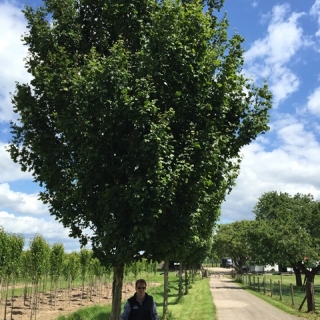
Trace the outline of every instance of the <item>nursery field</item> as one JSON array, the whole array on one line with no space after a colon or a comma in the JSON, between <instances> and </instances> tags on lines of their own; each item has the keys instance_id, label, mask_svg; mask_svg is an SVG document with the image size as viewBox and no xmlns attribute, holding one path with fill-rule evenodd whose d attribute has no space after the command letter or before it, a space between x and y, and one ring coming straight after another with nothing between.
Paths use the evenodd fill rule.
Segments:
<instances>
[{"instance_id":1,"label":"nursery field","mask_svg":"<svg viewBox=\"0 0 320 320\"><path fill-rule=\"evenodd\" d=\"M30 287L26 295L23 282L18 282L15 288L13 297L10 294L11 290L8 291L7 302L5 306L2 292L0 311L1 318L6 313L6 319L23 320L37 319L38 320L52 320L56 319L63 320L84 319L88 320L92 319L99 320L108 319L111 309L111 277L106 277L102 282L93 286L86 284L83 288L81 279L76 280L72 289L68 289L68 283L62 280L59 289L55 295L49 290L40 290L38 294L38 302L36 310L32 308L32 291ZM195 277L194 282L189 285L189 294L179 299L178 295L179 283L175 272L169 272L169 311L171 320L177 319L194 320L200 315L202 320L212 320L214 316L214 308L211 295L209 290L208 279L203 279L199 276ZM163 275L159 272L154 273L142 272L134 276L132 273L125 276L122 295L124 303L128 297L132 296L135 291L135 278L145 278L148 284L147 291L153 296L156 302L159 315L161 316L163 304Z\"/></svg>"},{"instance_id":2,"label":"nursery field","mask_svg":"<svg viewBox=\"0 0 320 320\"><path fill-rule=\"evenodd\" d=\"M27 320L26 319L48 320L57 318L60 315L72 313L80 308L84 308L99 305L110 305L112 294L112 279L110 275L105 275L95 282L85 281L83 284L81 278L76 279L72 285L63 279L59 280L58 288L53 289L50 283L41 282L41 285L35 287L32 283L26 283L23 281L18 281L15 285L1 288L0 315L1 319ZM125 276L122 295L123 299L126 299L134 293L135 283L133 276ZM139 274L140 277L144 277L148 283L148 289L161 285L160 281L156 283L150 274L144 272ZM162 276L158 276L157 279L163 282Z\"/></svg>"}]
</instances>

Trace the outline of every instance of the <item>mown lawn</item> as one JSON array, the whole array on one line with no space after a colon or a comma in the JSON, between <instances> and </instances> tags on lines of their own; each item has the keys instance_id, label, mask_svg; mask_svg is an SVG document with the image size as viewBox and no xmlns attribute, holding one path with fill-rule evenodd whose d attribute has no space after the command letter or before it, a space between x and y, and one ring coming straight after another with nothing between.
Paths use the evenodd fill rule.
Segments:
<instances>
[{"instance_id":1,"label":"mown lawn","mask_svg":"<svg viewBox=\"0 0 320 320\"><path fill-rule=\"evenodd\" d=\"M216 320L216 312L210 290L209 285L209 278L202 279L198 276L196 277L195 282L189 285L189 293L180 299L178 296L178 279L175 275L175 273L170 273L169 280L169 296L168 300L169 320ZM67 316L61 316L56 319L58 320L105 320L109 318L111 310L111 306L95 306L89 308L81 309L74 313ZM163 308L163 285L162 285L148 289L148 293L151 294L156 302L158 313L161 319ZM153 281L163 282L163 277L156 276Z\"/></svg>"}]
</instances>

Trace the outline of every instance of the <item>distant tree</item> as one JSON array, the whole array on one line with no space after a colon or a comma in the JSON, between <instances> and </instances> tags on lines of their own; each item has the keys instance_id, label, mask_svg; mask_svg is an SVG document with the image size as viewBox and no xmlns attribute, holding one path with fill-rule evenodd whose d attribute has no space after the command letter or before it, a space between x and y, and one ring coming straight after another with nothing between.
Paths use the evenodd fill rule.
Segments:
<instances>
[{"instance_id":1,"label":"distant tree","mask_svg":"<svg viewBox=\"0 0 320 320\"><path fill-rule=\"evenodd\" d=\"M295 273L297 285L302 285L301 270L305 273L305 268L313 268L317 267L317 263L320 259L320 233L319 226L320 218L319 211L320 207L319 203L315 201L312 195L297 194L293 196L286 193L272 191L264 194L260 197L254 209L256 217L256 226L252 229L251 236L251 240L254 244L255 254L256 259L265 264L278 264L283 266L292 267Z\"/></svg>"},{"instance_id":2,"label":"distant tree","mask_svg":"<svg viewBox=\"0 0 320 320\"><path fill-rule=\"evenodd\" d=\"M65 255L63 265L63 274L64 278L68 281L68 288L70 292L72 291L75 279L81 274L80 256L78 252L72 252L69 254Z\"/></svg>"},{"instance_id":3,"label":"distant tree","mask_svg":"<svg viewBox=\"0 0 320 320\"><path fill-rule=\"evenodd\" d=\"M45 0L43 6L35 10L28 6L24 11L28 24L28 32L23 38L29 52L25 64L33 78L29 84L18 84L13 99L14 109L19 115L19 122L11 124L13 136L9 149L12 159L21 165L22 170L29 170L44 189L40 196L41 200L49 204L51 214L71 230L71 236L80 238L83 245L90 239L95 253L104 264L111 264L114 268L113 302L111 320L118 319L121 305L121 293L124 265L139 258L141 251L154 260L167 259L180 250L179 246L192 235L193 214L203 214L208 222L218 219L218 209L226 193L230 191L239 172L240 149L268 129L268 111L271 106L271 95L266 85L256 86L242 74L243 58L242 37L236 34L228 38L228 22L226 17L219 21L215 14L222 6L223 0L206 1L100 0L65 0L62 7L60 0ZM93 229L93 236L87 234L87 228Z\"/></svg>"},{"instance_id":4,"label":"distant tree","mask_svg":"<svg viewBox=\"0 0 320 320\"><path fill-rule=\"evenodd\" d=\"M220 260L220 258L215 247L212 242L211 249L208 253L208 255L205 261L207 262L205 263L211 263L212 268L213 267L215 263L216 266L221 263Z\"/></svg>"},{"instance_id":5,"label":"distant tree","mask_svg":"<svg viewBox=\"0 0 320 320\"><path fill-rule=\"evenodd\" d=\"M50 256L51 248L42 235L36 234L30 241L28 254L30 255L28 259L29 265L31 269L32 281L32 295L30 304L31 306L31 319L33 319L33 314L36 319L36 313L39 312L40 302L40 297L41 283L45 284L45 279L49 272Z\"/></svg>"},{"instance_id":6,"label":"distant tree","mask_svg":"<svg viewBox=\"0 0 320 320\"><path fill-rule=\"evenodd\" d=\"M82 303L82 301L84 294L85 281L88 275L90 270L90 266L92 258L92 251L89 250L85 248L81 248L79 255L80 268L80 272L82 281L81 303Z\"/></svg>"},{"instance_id":7,"label":"distant tree","mask_svg":"<svg viewBox=\"0 0 320 320\"><path fill-rule=\"evenodd\" d=\"M8 248L10 244L10 239L7 233L1 225L0 228L0 280L2 284L4 280L5 279L7 267L7 263L9 252Z\"/></svg>"},{"instance_id":8,"label":"distant tree","mask_svg":"<svg viewBox=\"0 0 320 320\"><path fill-rule=\"evenodd\" d=\"M52 246L50 254L49 274L51 281L51 286L53 294L51 298L51 304L55 306L56 302L57 293L58 285L58 281L60 277L62 274L63 268L64 246L62 243L54 243Z\"/></svg>"},{"instance_id":9,"label":"distant tree","mask_svg":"<svg viewBox=\"0 0 320 320\"><path fill-rule=\"evenodd\" d=\"M252 253L252 247L249 240L249 233L253 226L255 221L244 220L231 223L218 225L216 232L213 237L213 249L220 258L224 257L228 257L232 258L234 266L238 272L242 272L242 267L251 259Z\"/></svg>"},{"instance_id":10,"label":"distant tree","mask_svg":"<svg viewBox=\"0 0 320 320\"><path fill-rule=\"evenodd\" d=\"M21 235L6 233L2 226L0 226L0 284L2 292L1 300L4 306L4 319L8 319L7 316L7 309L11 304L11 320L14 312L14 301L15 289L16 281L21 273L21 265L20 261L24 244L24 240ZM9 293L10 289L11 301L8 301Z\"/></svg>"}]
</instances>

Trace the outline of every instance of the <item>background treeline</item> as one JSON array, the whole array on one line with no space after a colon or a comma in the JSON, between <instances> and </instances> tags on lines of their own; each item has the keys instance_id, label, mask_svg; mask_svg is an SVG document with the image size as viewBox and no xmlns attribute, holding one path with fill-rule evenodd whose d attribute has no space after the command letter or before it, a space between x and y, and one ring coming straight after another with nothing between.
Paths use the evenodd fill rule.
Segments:
<instances>
[{"instance_id":1,"label":"background treeline","mask_svg":"<svg viewBox=\"0 0 320 320\"><path fill-rule=\"evenodd\" d=\"M307 300L308 311L316 311L314 288L314 278L320 271L320 202L315 200L311 194L299 194L291 195L287 193L272 191L263 194L258 200L253 210L256 219L237 221L232 223L219 225L213 237L213 244L212 257L231 257L237 272L241 273L248 269L246 265L262 266L271 265L278 265L278 272L287 271L287 266L293 270L295 278L296 286L301 287L305 285L305 297L302 303Z\"/></svg>"},{"instance_id":2,"label":"background treeline","mask_svg":"<svg viewBox=\"0 0 320 320\"><path fill-rule=\"evenodd\" d=\"M305 280L311 282L320 269L319 263L320 259L320 202L315 200L311 194L299 194L292 195L285 193L272 191L264 194L259 198L254 208L253 212L255 216L255 220L244 220L226 224L222 224L218 226L213 237L213 247L210 258L215 259L226 256L232 258L234 265L238 272L242 273L244 265L275 265L292 268L296 278L296 284L300 287L303 283L301 274L305 275Z\"/></svg>"}]
</instances>

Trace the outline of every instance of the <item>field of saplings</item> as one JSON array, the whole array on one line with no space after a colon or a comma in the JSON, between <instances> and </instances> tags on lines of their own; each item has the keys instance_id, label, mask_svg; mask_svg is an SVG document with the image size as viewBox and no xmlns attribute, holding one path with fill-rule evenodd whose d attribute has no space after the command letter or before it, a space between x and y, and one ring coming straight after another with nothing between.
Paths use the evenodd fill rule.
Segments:
<instances>
[{"instance_id":1,"label":"field of saplings","mask_svg":"<svg viewBox=\"0 0 320 320\"><path fill-rule=\"evenodd\" d=\"M41 235L36 235L31 239L28 250L23 250L25 243L24 239L21 235L7 233L0 227L0 319L21 320L27 319L48 320L64 312L71 312L82 306L86 306L94 304L106 304L111 303L112 278L111 269L104 268L97 259L93 258L92 251L83 248L79 252L65 253L63 244L57 243L50 246ZM148 283L152 284L152 279L157 270L158 263L154 262L141 261L132 264L125 269L125 278L123 292L124 297L131 295L134 289L134 279L143 272Z\"/></svg>"}]
</instances>

